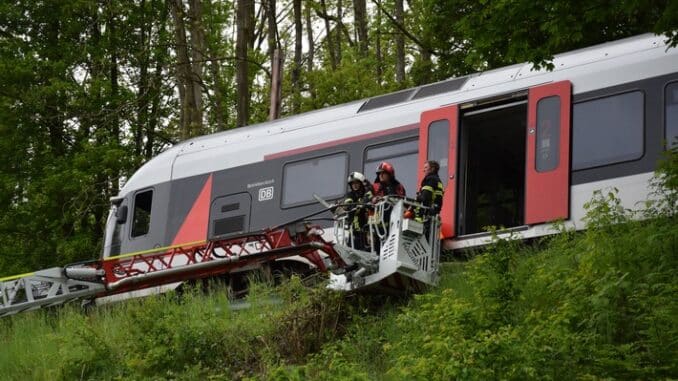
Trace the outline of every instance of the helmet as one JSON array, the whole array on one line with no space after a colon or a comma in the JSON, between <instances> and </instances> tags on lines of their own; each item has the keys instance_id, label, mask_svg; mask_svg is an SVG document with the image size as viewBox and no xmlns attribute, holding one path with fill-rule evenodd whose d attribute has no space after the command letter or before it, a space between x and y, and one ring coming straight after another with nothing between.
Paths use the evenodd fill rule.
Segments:
<instances>
[{"instance_id":1,"label":"helmet","mask_svg":"<svg viewBox=\"0 0 678 381\"><path fill-rule=\"evenodd\" d=\"M383 162L379 164L379 165L376 172L378 174L382 172L386 172L390 174L392 178L393 177L395 176L395 172L393 166L389 163L387 162Z\"/></svg>"},{"instance_id":2,"label":"helmet","mask_svg":"<svg viewBox=\"0 0 678 381\"><path fill-rule=\"evenodd\" d=\"M364 175L362 173L358 172L352 172L348 177L347 181L348 183L349 184L355 181L360 181L358 182L364 183L366 179Z\"/></svg>"}]
</instances>

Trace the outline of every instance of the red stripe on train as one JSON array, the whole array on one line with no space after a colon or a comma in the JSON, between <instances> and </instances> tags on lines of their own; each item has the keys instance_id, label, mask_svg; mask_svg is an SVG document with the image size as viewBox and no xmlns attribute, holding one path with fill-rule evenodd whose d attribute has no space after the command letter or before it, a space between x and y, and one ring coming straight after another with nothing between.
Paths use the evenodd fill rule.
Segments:
<instances>
[{"instance_id":1,"label":"red stripe on train","mask_svg":"<svg viewBox=\"0 0 678 381\"><path fill-rule=\"evenodd\" d=\"M345 138L308 146L275 153L264 156L264 160L270 160L317 150L354 142L397 133L414 130L418 128L420 124L412 124L381 131Z\"/></svg>"},{"instance_id":2,"label":"red stripe on train","mask_svg":"<svg viewBox=\"0 0 678 381\"><path fill-rule=\"evenodd\" d=\"M207 239L207 231L208 227L212 185L212 175L210 175L206 181L203 187L175 237L172 243L174 245L203 240Z\"/></svg>"}]
</instances>

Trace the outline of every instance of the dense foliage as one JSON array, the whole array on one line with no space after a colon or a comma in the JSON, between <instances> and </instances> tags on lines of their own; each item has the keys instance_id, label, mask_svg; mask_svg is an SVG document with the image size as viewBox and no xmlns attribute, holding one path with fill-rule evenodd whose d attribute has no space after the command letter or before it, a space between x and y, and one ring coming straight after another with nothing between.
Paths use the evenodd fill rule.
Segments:
<instances>
[{"instance_id":1,"label":"dense foliage","mask_svg":"<svg viewBox=\"0 0 678 381\"><path fill-rule=\"evenodd\" d=\"M656 182L656 198L639 211L623 210L613 192L596 194L588 204L589 230L580 233L563 229L560 234L529 245L512 239L498 239L470 262L446 264L440 287L410 300L339 294L320 288L305 288L296 278L273 291L264 286L255 288L248 300L250 308L232 312L224 292L216 288L208 295L190 291L179 298L174 294L97 308L85 314L74 308L34 312L0 321L0 373L6 379L166 379L358 380L383 379L432 380L467 379L674 379L678 375L678 188L678 153L665 160Z\"/></svg>"},{"instance_id":2,"label":"dense foliage","mask_svg":"<svg viewBox=\"0 0 678 381\"><path fill-rule=\"evenodd\" d=\"M452 74L461 67L477 68L483 66L492 67L526 61L532 62L539 66L550 66L550 61L556 53L648 32L666 33L673 45L678 44L676 28L678 21L678 6L675 2L662 0L635 1L484 1L445 0L426 2L434 9L432 21L432 42L444 53L441 58Z\"/></svg>"}]
</instances>

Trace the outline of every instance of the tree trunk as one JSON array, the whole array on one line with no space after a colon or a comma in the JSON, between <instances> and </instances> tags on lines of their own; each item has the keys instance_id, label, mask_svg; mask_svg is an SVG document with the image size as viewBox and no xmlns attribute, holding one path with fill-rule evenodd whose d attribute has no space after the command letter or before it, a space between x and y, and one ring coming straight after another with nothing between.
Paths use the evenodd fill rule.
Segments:
<instances>
[{"instance_id":1,"label":"tree trunk","mask_svg":"<svg viewBox=\"0 0 678 381\"><path fill-rule=\"evenodd\" d=\"M249 32L247 38L249 51L254 49L255 41L258 35L255 28L257 23L254 21L259 19L259 14L261 14L261 25L265 24L265 20L266 16L265 12L262 12L263 6L259 8L259 11L255 17L255 0L247 0L245 1L247 8L246 10L248 15L249 28Z\"/></svg>"},{"instance_id":2,"label":"tree trunk","mask_svg":"<svg viewBox=\"0 0 678 381\"><path fill-rule=\"evenodd\" d=\"M172 14L174 21L175 38L177 61L176 69L181 108L181 115L180 119L181 135L182 140L188 139L192 134L192 126L195 122L194 120L196 107L194 94L195 94L193 77L189 56L185 25L184 10L182 0L171 0L172 10Z\"/></svg>"},{"instance_id":3,"label":"tree trunk","mask_svg":"<svg viewBox=\"0 0 678 381\"><path fill-rule=\"evenodd\" d=\"M330 61L331 69L336 70L337 68L337 60L335 55L334 46L331 28L330 21L328 17L327 8L325 0L320 0L320 3L324 21L326 32L326 46L328 53Z\"/></svg>"},{"instance_id":4,"label":"tree trunk","mask_svg":"<svg viewBox=\"0 0 678 381\"><path fill-rule=\"evenodd\" d=\"M226 130L225 120L224 116L223 95L222 88L221 90L222 82L221 75L219 65L219 61L213 58L210 64L210 70L213 80L214 105L214 109L216 126L216 131L222 131Z\"/></svg>"},{"instance_id":5,"label":"tree trunk","mask_svg":"<svg viewBox=\"0 0 678 381\"><path fill-rule=\"evenodd\" d=\"M396 51L396 61L395 66L396 82L400 84L404 83L405 75L405 55L404 36L402 32L398 30L395 35ZM404 21L403 0L395 0L395 12L394 16L396 20L400 25L404 25Z\"/></svg>"},{"instance_id":6,"label":"tree trunk","mask_svg":"<svg viewBox=\"0 0 678 381\"><path fill-rule=\"evenodd\" d=\"M271 63L271 67L273 67L274 61L274 50L278 47L277 40L277 30L276 7L276 0L266 0L266 10L267 14L266 16L268 27L267 40L268 44L268 48L269 62Z\"/></svg>"},{"instance_id":7,"label":"tree trunk","mask_svg":"<svg viewBox=\"0 0 678 381\"><path fill-rule=\"evenodd\" d=\"M206 20L205 28L207 37L205 38L206 54L209 58L206 65L210 73L212 96L208 98L215 125L213 131L222 131L226 130L226 120L227 112L224 106L224 95L223 88L222 71L221 67L223 63L220 57L220 49L222 42L221 37L223 30L223 24L224 20L221 19L218 8L212 0L204 0L203 4L207 6L208 12L217 12L217 14L208 16Z\"/></svg>"},{"instance_id":8,"label":"tree trunk","mask_svg":"<svg viewBox=\"0 0 678 381\"><path fill-rule=\"evenodd\" d=\"M301 92L300 81L302 54L302 37L303 31L302 26L301 5L301 0L293 0L293 14L295 30L295 40L294 61L291 75L291 79L293 91L292 100L292 110L294 114L298 113L300 109Z\"/></svg>"},{"instance_id":9,"label":"tree trunk","mask_svg":"<svg viewBox=\"0 0 678 381\"><path fill-rule=\"evenodd\" d=\"M273 56L271 82L269 120L274 120L280 117L281 92L282 70L282 54L280 49L275 49Z\"/></svg>"},{"instance_id":10,"label":"tree trunk","mask_svg":"<svg viewBox=\"0 0 678 381\"><path fill-rule=\"evenodd\" d=\"M368 42L367 19L366 0L353 0L354 8L354 19L355 27L359 49L360 54L363 58L368 56Z\"/></svg>"},{"instance_id":11,"label":"tree trunk","mask_svg":"<svg viewBox=\"0 0 678 381\"><path fill-rule=\"evenodd\" d=\"M118 60L116 28L114 15L110 15L108 22L109 48L111 49L110 76L111 106L111 110L109 122L111 134L114 143L118 143L120 138L118 106L119 89L118 76Z\"/></svg>"},{"instance_id":12,"label":"tree trunk","mask_svg":"<svg viewBox=\"0 0 678 381\"><path fill-rule=\"evenodd\" d=\"M267 37L269 61L271 69L270 88L270 97L269 120L273 120L279 118L280 102L279 84L280 72L281 68L279 59L280 53L275 51L278 51L277 29L276 0L266 0L265 4L267 25Z\"/></svg>"},{"instance_id":13,"label":"tree trunk","mask_svg":"<svg viewBox=\"0 0 678 381\"><path fill-rule=\"evenodd\" d=\"M146 127L146 141L144 149L144 159L149 160L155 155L154 148L156 130L159 123L161 110L160 109L162 80L163 76L162 71L165 64L164 60L165 56L160 52L160 56L156 58L155 70L151 86L152 96L150 115L148 124Z\"/></svg>"},{"instance_id":14,"label":"tree trunk","mask_svg":"<svg viewBox=\"0 0 678 381\"><path fill-rule=\"evenodd\" d=\"M120 137L119 114L120 113L119 106L118 59L118 45L115 18L115 14L109 14L108 25L109 46L111 57L110 67L111 111L108 119L110 127L110 133L112 138L112 142L115 146L120 144ZM118 182L119 180L119 174L116 170L112 175L110 179L112 194L117 194L119 190Z\"/></svg>"},{"instance_id":15,"label":"tree trunk","mask_svg":"<svg viewBox=\"0 0 678 381\"><path fill-rule=\"evenodd\" d=\"M149 75L148 71L151 51L148 37L153 24L146 21L146 0L141 0L139 7L140 17L141 21L140 25L139 46L141 50L142 57L139 61L139 79L137 97L137 123L132 129L134 133L134 152L137 158L140 158L143 150L143 132L148 122L149 81Z\"/></svg>"},{"instance_id":16,"label":"tree trunk","mask_svg":"<svg viewBox=\"0 0 678 381\"><path fill-rule=\"evenodd\" d=\"M342 44L341 40L342 40L341 34L343 26L342 17L343 19L343 4L342 0L337 0L337 22L335 27L336 35L336 63L340 67L342 59Z\"/></svg>"},{"instance_id":17,"label":"tree trunk","mask_svg":"<svg viewBox=\"0 0 678 381\"><path fill-rule=\"evenodd\" d=\"M306 6L304 10L307 33L308 51L307 67L307 71L310 72L313 70L313 65L315 49L313 33L311 13L312 1L308 0Z\"/></svg>"},{"instance_id":18,"label":"tree trunk","mask_svg":"<svg viewBox=\"0 0 678 381\"><path fill-rule=\"evenodd\" d=\"M90 77L98 79L104 77L102 63L108 61L103 57L107 53L106 49L96 49L102 51L99 54L90 56L88 60L88 70ZM93 128L95 128L97 123L95 116L89 115L83 118L78 131L79 136L77 138L76 143L80 142L84 142L90 139L90 134ZM97 47L106 46L102 44L102 27L100 23L91 23L90 28L91 37L90 42L91 46ZM94 104L101 105L105 104L103 100L102 88L99 86L92 86L87 92L87 96Z\"/></svg>"},{"instance_id":19,"label":"tree trunk","mask_svg":"<svg viewBox=\"0 0 678 381\"><path fill-rule=\"evenodd\" d=\"M149 97L151 100L151 106L149 118L146 128L146 140L144 150L144 159L149 160L155 155L154 148L156 131L161 117L161 105L163 77L163 70L167 64L168 54L165 49L154 49L156 52L153 58L155 65L154 71L149 89L150 92ZM157 39L154 46L165 46L172 39L168 34L166 26L169 15L169 4L165 3L160 12L160 16L157 27Z\"/></svg>"},{"instance_id":20,"label":"tree trunk","mask_svg":"<svg viewBox=\"0 0 678 381\"><path fill-rule=\"evenodd\" d=\"M378 83L381 84L383 77L383 60L381 44L382 15L381 8L377 8L376 13L377 11L376 20L377 25L376 34L375 50L376 62L376 72Z\"/></svg>"},{"instance_id":21,"label":"tree trunk","mask_svg":"<svg viewBox=\"0 0 678 381\"><path fill-rule=\"evenodd\" d=\"M237 31L236 44L236 73L237 109L236 124L238 127L247 125L249 117L249 92L248 63L247 59L248 47L252 33L251 25L250 10L253 5L253 0L238 0L236 14L236 27Z\"/></svg>"},{"instance_id":22,"label":"tree trunk","mask_svg":"<svg viewBox=\"0 0 678 381\"><path fill-rule=\"evenodd\" d=\"M203 134L202 89L203 67L205 60L205 35L202 20L202 5L201 0L190 0L190 6L189 10L190 14L191 28L190 38L191 44L191 55L192 59L191 66L191 75L193 103L192 118L190 127L190 136L197 136Z\"/></svg>"}]
</instances>

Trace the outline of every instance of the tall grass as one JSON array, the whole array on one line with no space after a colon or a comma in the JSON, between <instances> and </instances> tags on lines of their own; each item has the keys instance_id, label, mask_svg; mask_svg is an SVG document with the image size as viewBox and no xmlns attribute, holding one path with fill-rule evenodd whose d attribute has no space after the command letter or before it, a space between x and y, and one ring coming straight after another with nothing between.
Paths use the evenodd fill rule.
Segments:
<instances>
[{"instance_id":1,"label":"tall grass","mask_svg":"<svg viewBox=\"0 0 678 381\"><path fill-rule=\"evenodd\" d=\"M235 379L265 373L267 364L282 362L298 363L311 351L317 350L323 342L330 340L341 331L347 315L339 295L322 288L308 289L295 279L275 290L264 285L256 285L248 298L249 308L235 311L230 308L226 290L217 288L206 294L198 290L189 290L179 297L173 293L94 308L89 313L72 306L53 311L38 311L0 320L0 380L143 379Z\"/></svg>"}]
</instances>

